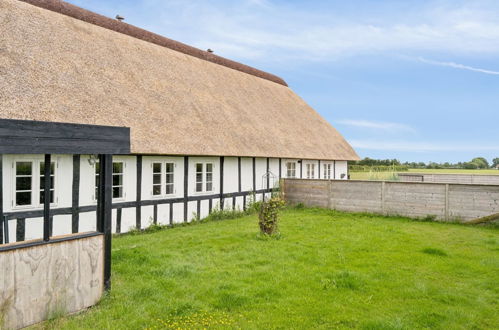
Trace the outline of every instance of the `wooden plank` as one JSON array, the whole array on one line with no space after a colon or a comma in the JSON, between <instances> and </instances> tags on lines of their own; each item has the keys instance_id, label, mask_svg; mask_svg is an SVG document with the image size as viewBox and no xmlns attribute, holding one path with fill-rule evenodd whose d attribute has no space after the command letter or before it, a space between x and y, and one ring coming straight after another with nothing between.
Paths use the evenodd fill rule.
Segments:
<instances>
[{"instance_id":1,"label":"wooden plank","mask_svg":"<svg viewBox=\"0 0 499 330\"><path fill-rule=\"evenodd\" d=\"M38 154L42 153L47 154L99 154L103 153L116 154L126 154L130 153L130 129L123 127L117 127L90 125L22 120L0 119L0 153L7 154Z\"/></svg>"}]
</instances>

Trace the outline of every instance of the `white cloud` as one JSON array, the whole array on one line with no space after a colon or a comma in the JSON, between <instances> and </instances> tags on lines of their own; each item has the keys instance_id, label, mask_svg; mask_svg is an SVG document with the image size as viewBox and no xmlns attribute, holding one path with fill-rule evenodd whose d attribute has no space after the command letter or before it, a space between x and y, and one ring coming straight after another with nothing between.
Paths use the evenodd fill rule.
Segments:
<instances>
[{"instance_id":1,"label":"white cloud","mask_svg":"<svg viewBox=\"0 0 499 330\"><path fill-rule=\"evenodd\" d=\"M477 72L494 75L499 75L499 71L494 71L478 68L452 62L444 62L431 60L420 57L417 59L421 62L433 65L448 67L449 67L466 70Z\"/></svg>"},{"instance_id":2,"label":"white cloud","mask_svg":"<svg viewBox=\"0 0 499 330\"><path fill-rule=\"evenodd\" d=\"M456 143L436 143L426 142L404 141L385 141L377 140L379 141L367 140L350 140L351 145L355 148L362 149L384 151L420 152L466 152L495 151L499 151L499 145L468 144L455 142Z\"/></svg>"},{"instance_id":3,"label":"white cloud","mask_svg":"<svg viewBox=\"0 0 499 330\"><path fill-rule=\"evenodd\" d=\"M275 3L263 0L247 0L240 2L173 1L145 0L150 7L152 2L162 19L147 22L148 27L153 27L156 31L202 48L212 48L217 44L216 52L223 56L254 59L256 57L279 60L289 58L312 60L328 60L339 57L377 52L435 51L468 54L486 53L499 54L499 16L493 14L495 8L487 8L485 1L483 6L471 7L467 4L444 3L440 1L419 7L413 12L386 13L383 17L358 17L354 15L343 15L332 11L320 12L314 3L299 6L284 2Z\"/></svg>"},{"instance_id":4,"label":"white cloud","mask_svg":"<svg viewBox=\"0 0 499 330\"><path fill-rule=\"evenodd\" d=\"M345 119L336 121L336 123L347 126L350 126L360 128L365 128L379 130L393 130L411 132L415 132L415 129L407 125L401 123L387 122L383 122L363 120L357 120Z\"/></svg>"}]
</instances>

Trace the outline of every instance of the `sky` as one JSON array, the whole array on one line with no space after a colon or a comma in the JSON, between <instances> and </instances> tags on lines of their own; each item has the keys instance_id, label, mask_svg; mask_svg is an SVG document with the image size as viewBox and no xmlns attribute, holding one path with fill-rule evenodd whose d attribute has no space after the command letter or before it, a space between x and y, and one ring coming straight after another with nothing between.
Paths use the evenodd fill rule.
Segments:
<instances>
[{"instance_id":1,"label":"sky","mask_svg":"<svg viewBox=\"0 0 499 330\"><path fill-rule=\"evenodd\" d=\"M292 89L325 118L351 143L360 157L399 159L403 161L444 162L468 161L479 156L491 159L499 156L499 4L498 0L406 0L299 1L295 0L68 0L74 4L110 17L121 14L126 22L202 49L213 49L217 54L281 76Z\"/></svg>"}]
</instances>

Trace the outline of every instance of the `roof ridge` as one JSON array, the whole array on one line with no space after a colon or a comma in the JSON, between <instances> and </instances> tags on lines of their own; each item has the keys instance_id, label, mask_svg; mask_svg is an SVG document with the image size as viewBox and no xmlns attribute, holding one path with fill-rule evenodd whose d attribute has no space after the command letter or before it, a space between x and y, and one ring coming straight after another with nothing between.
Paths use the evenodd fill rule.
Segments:
<instances>
[{"instance_id":1,"label":"roof ridge","mask_svg":"<svg viewBox=\"0 0 499 330\"><path fill-rule=\"evenodd\" d=\"M173 50L210 62L217 64L242 72L283 85L288 86L286 82L280 77L235 61L231 60L165 37L127 23L121 22L71 4L61 0L18 0L26 3L58 13L98 26L120 33Z\"/></svg>"}]
</instances>

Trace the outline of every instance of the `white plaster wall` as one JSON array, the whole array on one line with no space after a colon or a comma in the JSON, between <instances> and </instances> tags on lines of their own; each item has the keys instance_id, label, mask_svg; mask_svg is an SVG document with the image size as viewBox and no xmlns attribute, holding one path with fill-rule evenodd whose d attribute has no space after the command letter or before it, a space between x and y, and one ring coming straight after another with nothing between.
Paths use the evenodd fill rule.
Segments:
<instances>
[{"instance_id":1,"label":"white plaster wall","mask_svg":"<svg viewBox=\"0 0 499 330\"><path fill-rule=\"evenodd\" d=\"M335 179L341 179L347 180L348 178L348 166L347 161L335 161L335 170L336 174ZM344 177L342 179L342 176L344 173Z\"/></svg>"},{"instance_id":2,"label":"white plaster wall","mask_svg":"<svg viewBox=\"0 0 499 330\"><path fill-rule=\"evenodd\" d=\"M189 196L215 195L220 193L220 157L199 157L189 156L188 191ZM171 157L165 156L143 156L142 175L142 200L150 200L156 198L152 196L152 163L157 161L162 162L171 162L175 163L174 178L174 194L158 198L184 198L184 156ZM52 155L58 166L56 170L56 202L52 207L72 207L72 155ZM87 206L96 205L95 196L95 171L94 166L89 163L90 155L82 155L80 162L80 206ZM4 209L7 213L13 211L11 203L14 191L14 174L12 166L14 159L25 160L33 159L42 160L44 155L4 155L3 167L4 175ZM136 156L114 156L113 161L122 161L124 165L124 198L113 199L113 203L126 202L132 202L136 200ZM197 162L213 164L213 191L200 193L195 192L195 166ZM238 192L238 157L225 157L224 164L224 193ZM241 191L253 191L253 157L241 157ZM26 239L34 239L41 238L43 233L43 218L26 219ZM71 215L66 215L54 216L53 235L62 235L71 233ZM126 232L136 227L136 211L134 207L122 208L121 232ZM300 166L303 165L303 177L306 177L306 163L316 163L315 177L319 178L318 160L303 160L301 165L299 159L281 159L281 176L286 178L286 162L291 161L296 162L296 176L300 178ZM256 158L255 165L256 176L255 181L257 190L266 188L266 181L263 177L267 170L267 158ZM96 212L80 213L79 232L96 231ZM170 224L170 204L159 204L158 209L158 224ZM149 226L154 217L154 206L143 206L141 212L142 216L141 223L143 229ZM173 223L182 223L184 219L184 203L173 203ZM345 174L343 179L347 179L347 161L342 161L328 162L335 165L336 179L341 179L341 174ZM279 175L279 158L269 158L269 169L275 177L274 183L278 185ZM236 197L235 206L232 198L225 198L224 203L224 209L238 208L243 209L243 197ZM188 202L187 220L191 221L197 211L197 201ZM11 243L15 240L16 232L16 220L10 220L9 225L9 234ZM209 211L209 201L204 199L201 203L201 218L206 217ZM116 233L117 221L117 213L115 208L112 213L112 229ZM216 208L219 204L219 198L213 198L211 207ZM321 161L321 178L323 178L323 164L329 161ZM257 194L257 200L261 200L262 194ZM28 210L42 209L42 206Z\"/></svg>"}]
</instances>

